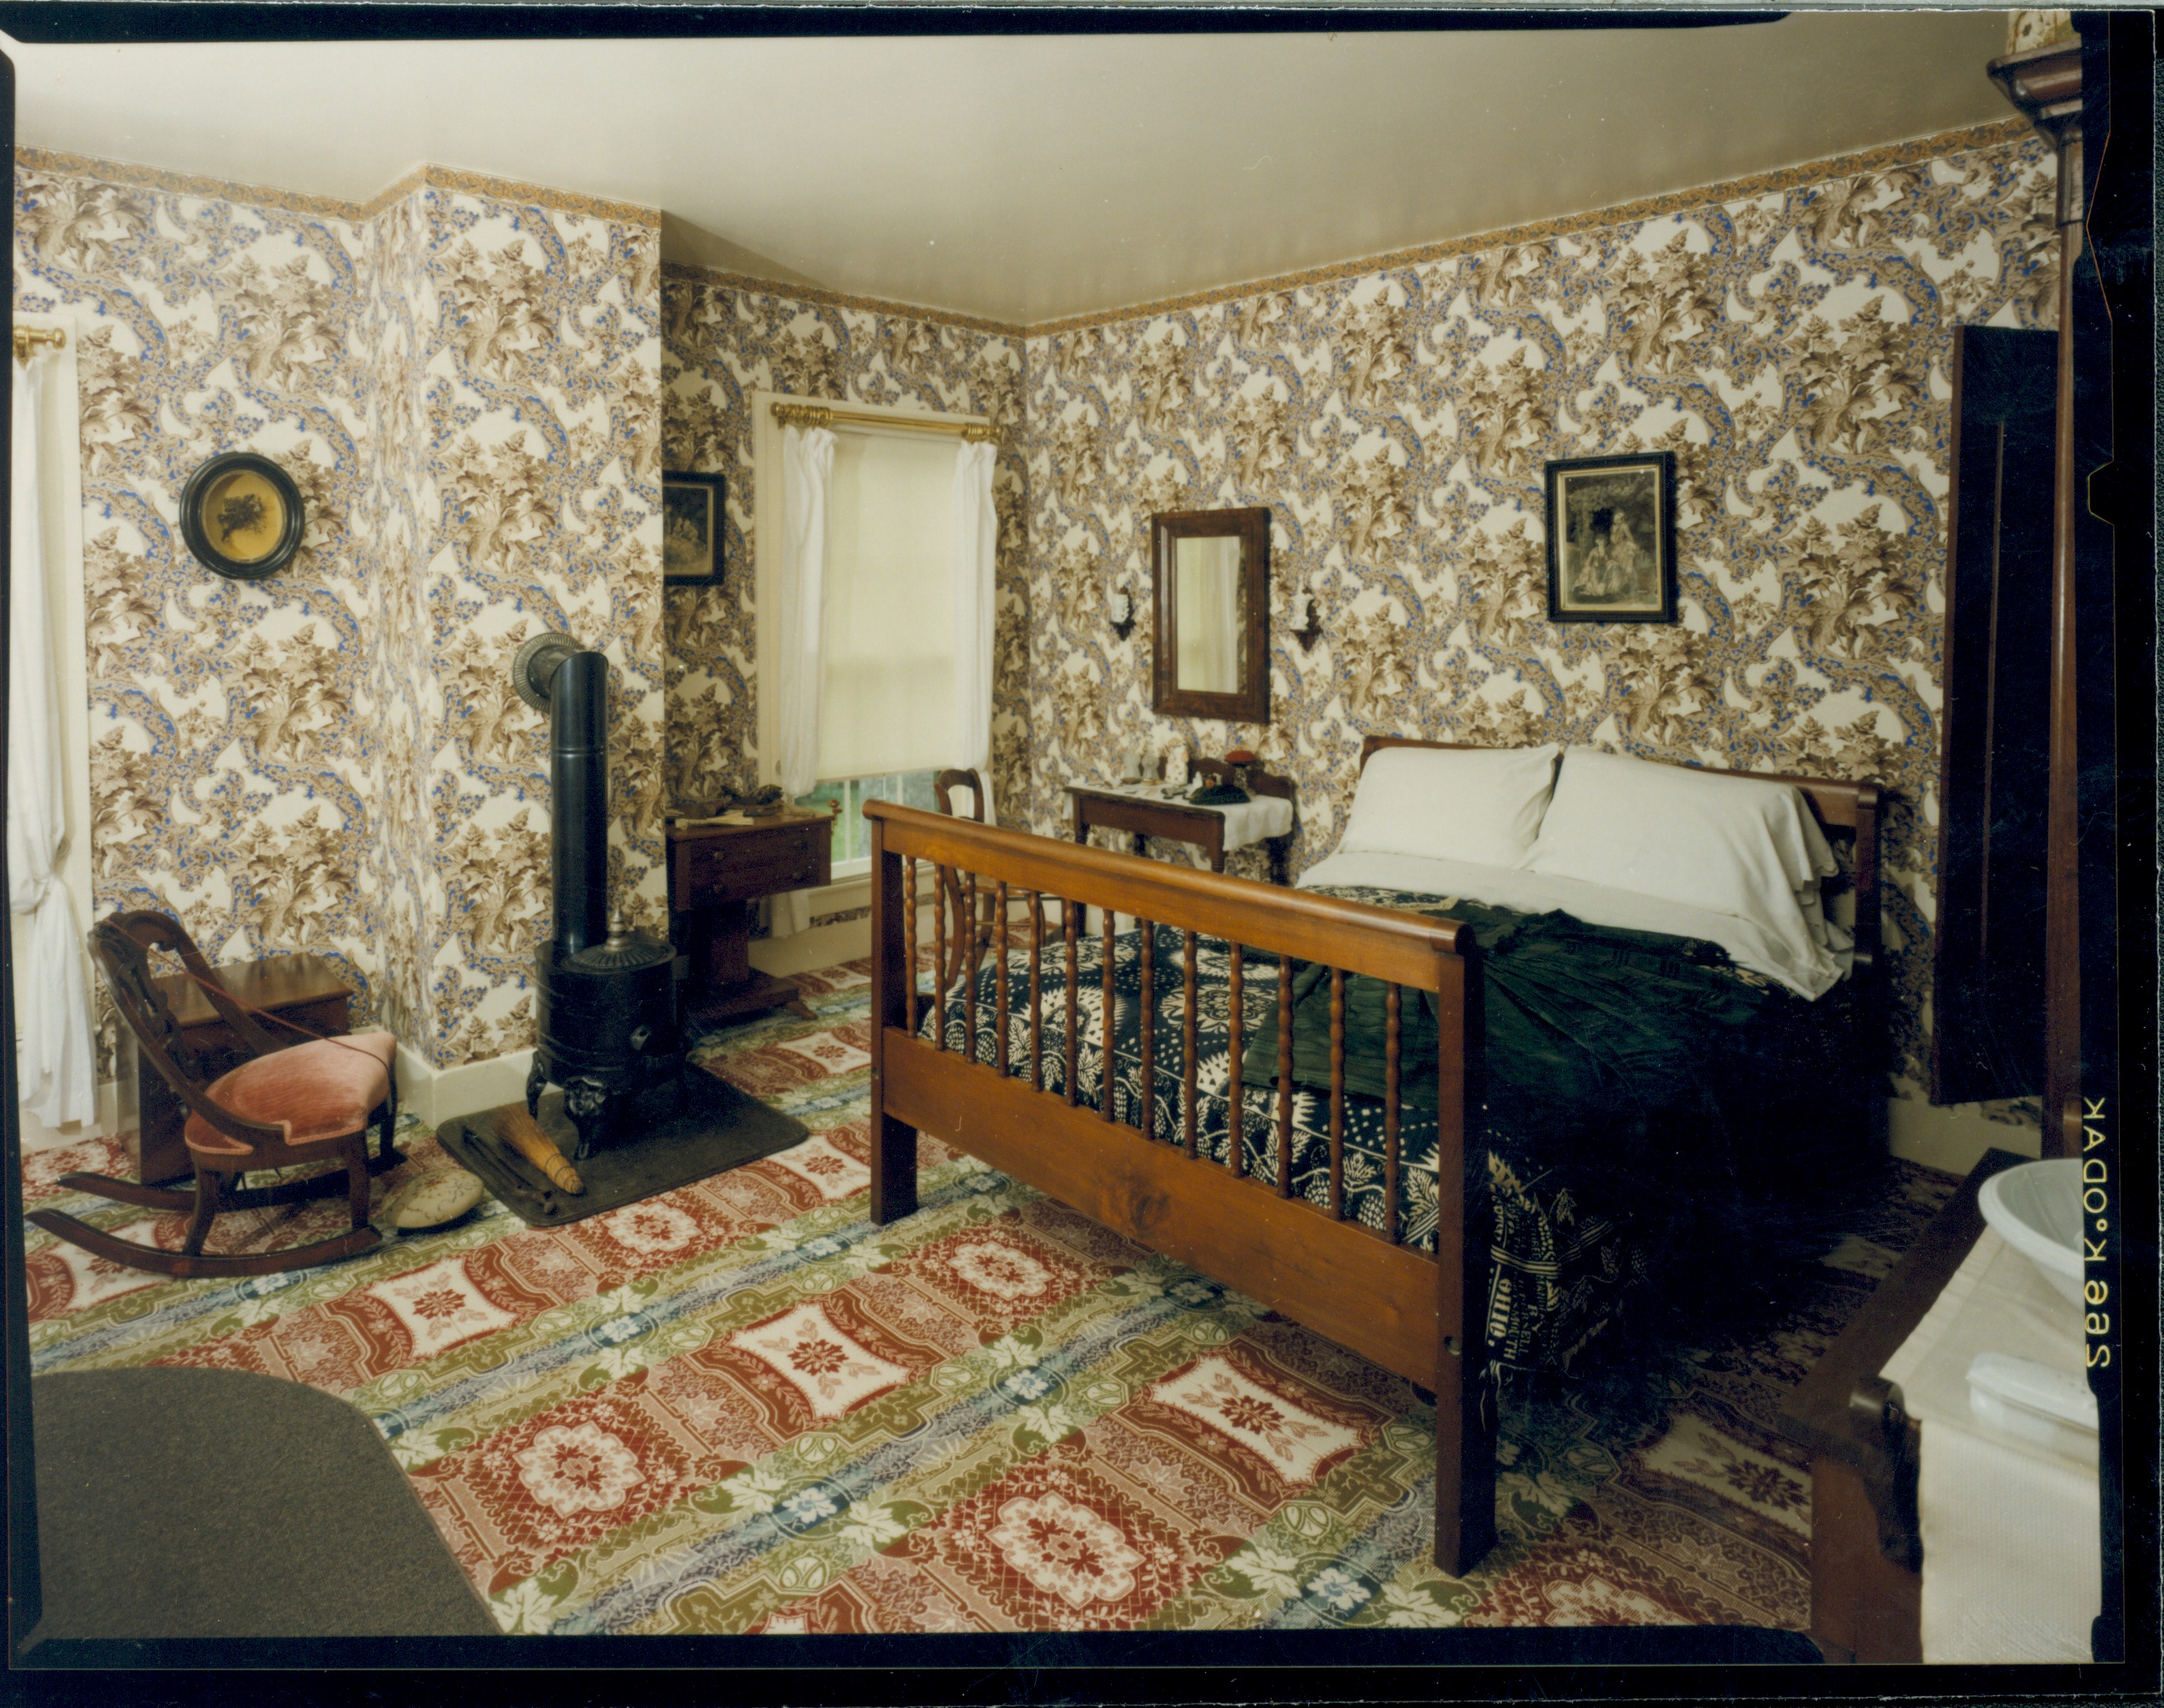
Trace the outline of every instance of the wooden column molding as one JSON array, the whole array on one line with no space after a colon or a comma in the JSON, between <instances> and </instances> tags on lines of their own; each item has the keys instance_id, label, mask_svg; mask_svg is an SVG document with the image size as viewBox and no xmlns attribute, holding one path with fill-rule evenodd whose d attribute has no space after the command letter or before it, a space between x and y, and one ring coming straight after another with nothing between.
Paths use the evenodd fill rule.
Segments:
<instances>
[{"instance_id":1,"label":"wooden column molding","mask_svg":"<svg viewBox=\"0 0 2164 1708\"><path fill-rule=\"evenodd\" d=\"M2056 149L2057 169L2056 218L2060 236L2057 301L2058 359L2052 537L2049 763L2046 822L2042 1153L2046 1157L2078 1155L2081 1148L2080 1063L2080 954L2077 843L2076 651L2073 277L2083 241L2082 46L2078 39L1996 60L1987 69L1994 83Z\"/></svg>"}]
</instances>

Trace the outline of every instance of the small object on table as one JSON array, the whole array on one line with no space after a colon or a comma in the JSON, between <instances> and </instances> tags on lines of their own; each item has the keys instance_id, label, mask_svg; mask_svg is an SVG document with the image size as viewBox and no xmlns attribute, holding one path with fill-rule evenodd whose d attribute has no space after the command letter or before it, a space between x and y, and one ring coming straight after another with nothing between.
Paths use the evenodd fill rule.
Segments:
<instances>
[{"instance_id":1,"label":"small object on table","mask_svg":"<svg viewBox=\"0 0 2164 1708\"><path fill-rule=\"evenodd\" d=\"M748 824L670 825L666 836L673 938L691 960L679 1011L687 1035L785 1006L808 1019L814 1018L795 980L764 974L749 966L751 906L760 897L825 886L830 882L833 813L782 806Z\"/></svg>"},{"instance_id":2,"label":"small object on table","mask_svg":"<svg viewBox=\"0 0 2164 1708\"><path fill-rule=\"evenodd\" d=\"M514 1150L541 1171L556 1187L573 1196L583 1193L584 1187L574 1167L529 1113L514 1104L497 1115L498 1135Z\"/></svg>"},{"instance_id":3,"label":"small object on table","mask_svg":"<svg viewBox=\"0 0 2164 1708\"><path fill-rule=\"evenodd\" d=\"M768 784L746 794L728 789L712 799L680 802L671 807L666 816L671 824L696 825L720 822L740 822L743 818L771 816L785 810L787 804L778 785Z\"/></svg>"}]
</instances>

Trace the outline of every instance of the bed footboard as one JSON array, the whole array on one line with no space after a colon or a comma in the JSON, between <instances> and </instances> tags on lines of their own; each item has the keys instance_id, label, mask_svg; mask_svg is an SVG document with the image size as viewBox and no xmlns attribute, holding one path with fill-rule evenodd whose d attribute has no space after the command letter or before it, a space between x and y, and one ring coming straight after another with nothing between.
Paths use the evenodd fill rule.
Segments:
<instances>
[{"instance_id":1,"label":"bed footboard","mask_svg":"<svg viewBox=\"0 0 2164 1708\"><path fill-rule=\"evenodd\" d=\"M1437 1422L1437 1563L1462 1575L1494 1539L1494 1402L1479 1311L1486 1290L1485 1193L1467 1180L1468 1112L1479 1108L1482 993L1468 927L869 801L872 843L871 1204L875 1223L917 1208L917 1133L922 1129L1124 1235L1194 1267L1436 1393ZM1345 981L1358 974L1388 987L1383 1228L1348 1218L1345 1183ZM1426 993L1438 1017L1435 1152L1437 1218L1432 1252L1408 1243L1400 1212L1402 1040L1415 1009L1405 992ZM1294 1192L1294 976L1299 964L1329 969L1328 1171L1322 1203ZM1226 946L1231 1021L1226 1157L1214 1161L1198 1143L1197 953L1200 942ZM1116 1073L1115 919L1144 921L1137 1030L1142 1098L1120 1096ZM1077 1096L1077 1061L1086 1041L1076 957L1093 909L1103 938L1097 1108ZM1002 1009L1027 958L1026 1062L1010 1060L1011 1013L991 1015L990 1050L977 1047L980 968L998 967L990 992ZM919 1035L926 1005L947 1003L947 989L919 988L925 948L938 968L959 970L967 1048L948 1049L943 1023ZM1272 999L1278 1006L1275 1089L1242 1086L1242 1042ZM1274 1100L1267 1166L1247 1166L1249 1098ZM1155 1060L1157 1020L1169 1003L1180 1016L1176 1063ZM919 877L931 864L931 944L921 940ZM1158 934L1176 934L1179 967L1158 978ZM1048 1090L1046 1061L1064 1068Z\"/></svg>"}]
</instances>

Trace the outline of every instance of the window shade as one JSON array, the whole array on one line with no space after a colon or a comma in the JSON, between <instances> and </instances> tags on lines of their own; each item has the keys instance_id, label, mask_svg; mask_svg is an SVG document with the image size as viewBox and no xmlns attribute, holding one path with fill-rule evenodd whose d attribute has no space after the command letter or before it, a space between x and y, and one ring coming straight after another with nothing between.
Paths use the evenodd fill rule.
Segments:
<instances>
[{"instance_id":1,"label":"window shade","mask_svg":"<svg viewBox=\"0 0 2164 1708\"><path fill-rule=\"evenodd\" d=\"M843 431L838 435L829 495L818 777L824 781L937 769L953 762L957 747L952 533L956 447L951 439Z\"/></svg>"}]
</instances>

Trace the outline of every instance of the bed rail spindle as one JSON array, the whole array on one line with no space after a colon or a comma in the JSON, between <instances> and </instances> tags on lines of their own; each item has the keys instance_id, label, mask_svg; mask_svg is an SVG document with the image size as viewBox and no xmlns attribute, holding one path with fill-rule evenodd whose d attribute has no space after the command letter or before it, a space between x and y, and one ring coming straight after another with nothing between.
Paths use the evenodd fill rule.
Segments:
<instances>
[{"instance_id":1,"label":"bed rail spindle","mask_svg":"<svg viewBox=\"0 0 2164 1708\"><path fill-rule=\"evenodd\" d=\"M933 914L935 1011L932 1040L934 1050L945 1051L946 1018L945 1003L949 985L946 926L950 878L948 868L935 864L933 870Z\"/></svg>"},{"instance_id":2,"label":"bed rail spindle","mask_svg":"<svg viewBox=\"0 0 2164 1708\"><path fill-rule=\"evenodd\" d=\"M1343 1181L1342 1154L1344 1098L1345 974L1342 967L1331 969L1331 1103L1329 1117L1329 1213L1333 1219L1343 1220Z\"/></svg>"},{"instance_id":3,"label":"bed rail spindle","mask_svg":"<svg viewBox=\"0 0 2164 1708\"><path fill-rule=\"evenodd\" d=\"M1138 1035L1141 1092L1139 1107L1131 1111L1134 1123L1145 1139L1155 1139L1157 1094L1154 1052L1156 928L1153 923L1137 920L1140 991Z\"/></svg>"},{"instance_id":4,"label":"bed rail spindle","mask_svg":"<svg viewBox=\"0 0 2164 1708\"><path fill-rule=\"evenodd\" d=\"M1387 986L1384 1118L1385 1171L1384 1237L1392 1244L1399 1243L1400 1115L1401 1037L1401 987L1394 982Z\"/></svg>"},{"instance_id":5,"label":"bed rail spindle","mask_svg":"<svg viewBox=\"0 0 2164 1708\"><path fill-rule=\"evenodd\" d=\"M1244 1174L1244 1092L1242 1073L1245 1041L1243 1025L1243 949L1237 942L1229 943L1229 1026L1230 1043L1227 1093L1227 1166L1236 1179Z\"/></svg>"},{"instance_id":6,"label":"bed rail spindle","mask_svg":"<svg viewBox=\"0 0 2164 1708\"><path fill-rule=\"evenodd\" d=\"M1183 932L1183 1125L1184 1145L1190 1160L1196 1155L1198 1148L1197 1090L1198 1066L1197 972L1197 938L1192 930Z\"/></svg>"},{"instance_id":7,"label":"bed rail spindle","mask_svg":"<svg viewBox=\"0 0 2164 1708\"><path fill-rule=\"evenodd\" d=\"M963 956L965 979L965 1056L971 1063L978 1061L978 977L980 968L981 935L979 927L977 874L973 870L964 873L964 904L957 927L965 947Z\"/></svg>"},{"instance_id":8,"label":"bed rail spindle","mask_svg":"<svg viewBox=\"0 0 2164 1708\"><path fill-rule=\"evenodd\" d=\"M1032 1091L1043 1091L1041 985L1042 905L1043 898L1039 891L1027 891L1030 922L1028 961L1028 993L1030 1073Z\"/></svg>"},{"instance_id":9,"label":"bed rail spindle","mask_svg":"<svg viewBox=\"0 0 2164 1708\"><path fill-rule=\"evenodd\" d=\"M1102 928L1101 970L1101 1024L1100 1116L1107 1123L1116 1122L1116 1082L1115 1047L1116 998L1115 993L1115 913L1109 906L1100 909Z\"/></svg>"},{"instance_id":10,"label":"bed rail spindle","mask_svg":"<svg viewBox=\"0 0 2164 1708\"><path fill-rule=\"evenodd\" d=\"M918 864L916 857L906 857L903 862L905 878L905 897L902 925L908 980L905 1002L905 1023L910 1035L916 1035L919 1022L918 982L921 976L917 930Z\"/></svg>"},{"instance_id":11,"label":"bed rail spindle","mask_svg":"<svg viewBox=\"0 0 2164 1708\"><path fill-rule=\"evenodd\" d=\"M1068 1107L1074 1107L1078 1101L1077 1082L1078 1040L1079 941L1083 928L1084 913L1079 904L1064 900L1062 904L1065 956L1065 1019L1064 1074L1064 1098Z\"/></svg>"},{"instance_id":12,"label":"bed rail spindle","mask_svg":"<svg viewBox=\"0 0 2164 1708\"><path fill-rule=\"evenodd\" d=\"M1008 987L1009 949L1008 891L1005 881L1000 881L995 888L995 949L997 962L992 1021L995 1029L995 1061L997 1070L1004 1075L1008 1070L1010 999Z\"/></svg>"},{"instance_id":13,"label":"bed rail spindle","mask_svg":"<svg viewBox=\"0 0 2164 1708\"><path fill-rule=\"evenodd\" d=\"M1292 1127L1294 1027L1293 963L1290 957L1281 954L1279 958L1279 1026L1277 1139L1278 1196L1289 1198L1292 1194L1293 1136Z\"/></svg>"}]
</instances>

